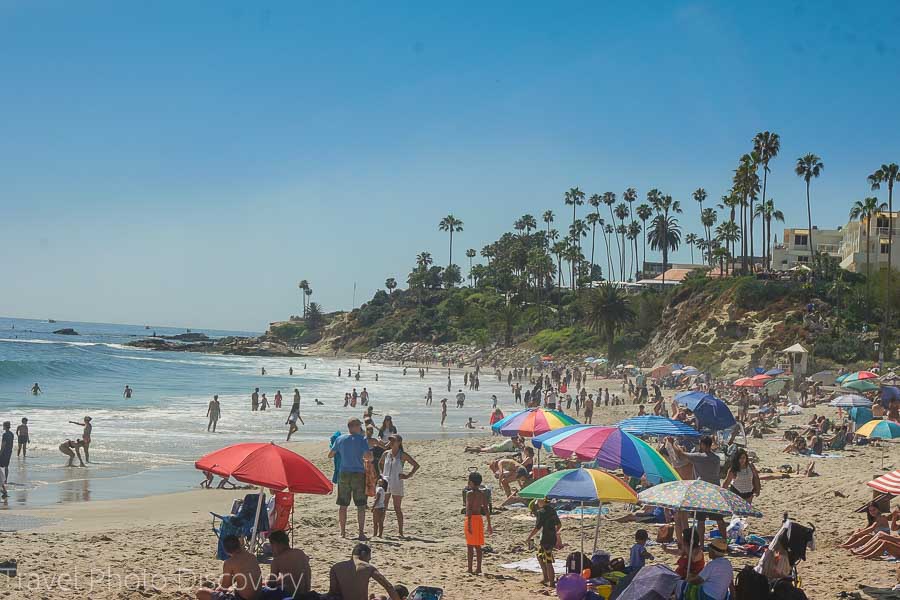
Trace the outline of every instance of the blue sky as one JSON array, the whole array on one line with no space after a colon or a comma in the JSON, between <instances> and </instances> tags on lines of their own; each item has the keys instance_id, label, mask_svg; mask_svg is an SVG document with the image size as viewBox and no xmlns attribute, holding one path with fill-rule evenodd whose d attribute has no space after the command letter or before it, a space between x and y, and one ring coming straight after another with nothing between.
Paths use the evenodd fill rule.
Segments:
<instances>
[{"instance_id":1,"label":"blue sky","mask_svg":"<svg viewBox=\"0 0 900 600\"><path fill-rule=\"evenodd\" d=\"M425 3L39 2L0 0L0 224L5 250L0 269L0 315L250 329L299 311L298 279L310 279L316 300L329 310L350 308L354 280L359 304L392 275L403 282L416 253L428 249L441 264L447 260L447 239L435 226L450 211L466 223L453 248L459 264L465 247L482 248L523 213L564 212L562 193L573 185L591 194L656 187L683 201L685 232L700 230L690 192L701 185L716 199L727 191L732 169L756 132L769 129L782 136L782 154L773 161L768 191L793 225L805 222L804 187L792 171L794 159L807 151L821 155L827 168L813 188L814 219L821 227L844 224L850 203L869 194L864 177L883 162L900 161L898 82L900 6L895 3L780 2L758 3L466 2Z\"/></svg>"}]
</instances>

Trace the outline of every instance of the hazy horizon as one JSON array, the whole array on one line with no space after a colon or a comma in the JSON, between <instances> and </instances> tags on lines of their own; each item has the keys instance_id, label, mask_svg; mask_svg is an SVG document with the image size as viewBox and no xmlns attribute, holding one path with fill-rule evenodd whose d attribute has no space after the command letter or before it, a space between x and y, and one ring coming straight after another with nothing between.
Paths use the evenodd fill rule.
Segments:
<instances>
[{"instance_id":1,"label":"hazy horizon","mask_svg":"<svg viewBox=\"0 0 900 600\"><path fill-rule=\"evenodd\" d=\"M351 309L354 281L357 307L393 276L403 287L417 252L430 251L437 265L447 263L447 235L436 230L439 219L451 212L466 224L454 238L454 260L467 273L466 248L482 249L522 215L552 209L566 227L563 193L576 185L589 195L635 187L643 201L648 188L658 188L680 200L686 212L678 217L684 233L701 233L692 190L705 187L711 207L729 189L732 171L758 131L779 132L782 152L772 161L767 193L786 215L785 227L806 224L805 186L792 170L797 156L814 151L826 164L812 188L814 223L822 228L846 224L851 202L872 195L865 177L884 162L900 162L897 59L900 4L881 2L863 9L839 3L735 4L710 2L624 6L580 2L417 5L412 3L325 6L275 2L257 7L235 2L191 3L0 3L0 59L6 84L0 98L8 122L0 142L0 191L5 255L0 314L18 317L256 331L301 311L298 281L307 278L325 311ZM691 250L683 245L669 260L688 263Z\"/></svg>"}]
</instances>

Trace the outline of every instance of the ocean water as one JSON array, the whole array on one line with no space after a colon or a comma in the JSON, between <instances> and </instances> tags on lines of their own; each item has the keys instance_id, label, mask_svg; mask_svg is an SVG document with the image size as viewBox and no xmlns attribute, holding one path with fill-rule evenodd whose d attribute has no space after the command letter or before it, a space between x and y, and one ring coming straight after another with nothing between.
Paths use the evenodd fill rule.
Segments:
<instances>
[{"instance_id":1,"label":"ocean water","mask_svg":"<svg viewBox=\"0 0 900 600\"><path fill-rule=\"evenodd\" d=\"M23 417L28 417L31 441L25 461L13 456L10 466L9 498L0 509L137 496L185 490L196 486L202 478L192 464L201 455L232 443L255 441L284 441L287 416L294 388L302 392L301 415L305 422L291 440L325 440L336 430L344 431L347 417L361 415L362 408L343 408L343 395L354 387L368 390L378 423L384 414L391 414L400 433L409 438L467 435L464 423L471 416L486 426L490 414L491 394L496 393L505 409L513 408L507 384L483 374L479 393L467 391L466 408L457 411L452 400L445 428L440 427L439 399L447 394L447 370L434 368L421 380L413 366L405 376L401 367L351 359L234 357L182 352L162 352L126 347L127 342L150 334L173 335L185 330L124 325L60 322L0 318L0 421L11 420L13 431ZM85 468L67 468L58 447L64 440L80 438L82 428L68 421L79 421L87 414L93 418L91 464ZM258 386L273 406L275 391L281 389L285 402L281 410L250 412L250 393ZM206 433L206 409L213 394L218 394L223 412L216 434ZM214 337L255 334L248 332L193 330ZM430 385L436 398L433 407L424 407L424 395ZM51 331L66 327L74 328L80 336L54 335ZM356 372L358 363L362 365L360 382L346 377L348 367ZM462 386L462 372L453 371L453 393ZM122 396L126 383L135 391L130 401ZM34 397L29 389L37 381L44 392ZM315 397L325 404L317 407Z\"/></svg>"}]
</instances>

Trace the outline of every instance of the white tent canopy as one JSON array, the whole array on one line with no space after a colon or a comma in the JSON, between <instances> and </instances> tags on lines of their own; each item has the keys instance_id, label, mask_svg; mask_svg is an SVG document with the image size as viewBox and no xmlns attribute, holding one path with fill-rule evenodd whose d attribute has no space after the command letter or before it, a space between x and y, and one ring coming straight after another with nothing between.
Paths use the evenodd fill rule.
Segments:
<instances>
[{"instance_id":1,"label":"white tent canopy","mask_svg":"<svg viewBox=\"0 0 900 600\"><path fill-rule=\"evenodd\" d=\"M808 352L803 346L797 343L781 351L783 353L792 353L790 354L797 353L808 354Z\"/></svg>"}]
</instances>

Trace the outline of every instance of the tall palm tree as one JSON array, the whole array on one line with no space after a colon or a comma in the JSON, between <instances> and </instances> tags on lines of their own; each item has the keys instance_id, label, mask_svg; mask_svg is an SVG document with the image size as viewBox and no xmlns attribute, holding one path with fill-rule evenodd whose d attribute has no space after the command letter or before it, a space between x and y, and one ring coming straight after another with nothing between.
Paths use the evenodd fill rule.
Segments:
<instances>
[{"instance_id":1,"label":"tall palm tree","mask_svg":"<svg viewBox=\"0 0 900 600\"><path fill-rule=\"evenodd\" d=\"M753 152L742 156L733 178L734 189L740 197L741 217L741 230L750 233L741 237L741 245L742 255L741 260L742 270L746 273L748 266L746 254L750 253L750 268L753 268L752 223L753 202L759 190L759 179L757 173L758 156Z\"/></svg>"},{"instance_id":2,"label":"tall palm tree","mask_svg":"<svg viewBox=\"0 0 900 600\"><path fill-rule=\"evenodd\" d=\"M305 294L306 289L308 289L310 285L308 280L304 279L299 282L298 287L301 290L302 310L303 317L306 318L307 312L307 298Z\"/></svg>"},{"instance_id":3,"label":"tall palm tree","mask_svg":"<svg viewBox=\"0 0 900 600\"><path fill-rule=\"evenodd\" d=\"M701 222L706 232L706 246L707 254L712 251L711 229L715 224L718 217L716 211L712 208L704 208L701 213ZM707 255L708 262L710 259L709 255Z\"/></svg>"},{"instance_id":4,"label":"tall palm tree","mask_svg":"<svg viewBox=\"0 0 900 600\"><path fill-rule=\"evenodd\" d=\"M764 235L763 245L765 253L766 263L767 269L771 269L771 229L772 221L784 222L784 214L775 208L774 200L772 198L762 202L757 206L756 211L761 218Z\"/></svg>"},{"instance_id":5,"label":"tall palm tree","mask_svg":"<svg viewBox=\"0 0 900 600\"><path fill-rule=\"evenodd\" d=\"M604 338L607 343L607 363L608 367L614 364L614 346L616 334L636 319L636 314L629 306L623 294L614 284L607 282L592 290L584 298L583 309L587 323L591 331Z\"/></svg>"},{"instance_id":6,"label":"tall palm tree","mask_svg":"<svg viewBox=\"0 0 900 600\"><path fill-rule=\"evenodd\" d=\"M637 200L638 196L637 192L634 188L628 187L623 194L623 198L628 204L628 211L631 217L631 224L636 222L635 218L636 216L633 207L633 203ZM626 231L628 231L629 227L626 227ZM630 244L629 247L630 247L634 244ZM631 264L629 261L629 268Z\"/></svg>"},{"instance_id":7,"label":"tall palm tree","mask_svg":"<svg viewBox=\"0 0 900 600\"><path fill-rule=\"evenodd\" d=\"M573 215L572 223L574 224L577 218L577 206L580 206L584 204L585 193L581 191L577 186L564 193L564 201L566 206L572 205Z\"/></svg>"},{"instance_id":8,"label":"tall palm tree","mask_svg":"<svg viewBox=\"0 0 900 600\"><path fill-rule=\"evenodd\" d=\"M581 239L587 235L587 225L582 219L576 219L570 229L570 236L573 242L574 251L569 254L572 272L572 290L576 289L577 283L577 274L579 261L583 258L581 251Z\"/></svg>"},{"instance_id":9,"label":"tall palm tree","mask_svg":"<svg viewBox=\"0 0 900 600\"><path fill-rule=\"evenodd\" d=\"M766 195L767 176L770 171L769 166L770 160L776 156L780 150L780 136L776 133L765 131L756 134L753 140L754 150L759 157L759 161L763 168L763 179L761 203L765 204L767 200ZM763 240L763 244L767 249L766 227L764 223ZM767 253L767 266L769 261Z\"/></svg>"},{"instance_id":10,"label":"tall palm tree","mask_svg":"<svg viewBox=\"0 0 900 600\"><path fill-rule=\"evenodd\" d=\"M601 220L597 213L589 213L586 218L587 223L591 226L591 235L592 239L590 260L591 266L591 271L593 274L595 251L596 227Z\"/></svg>"},{"instance_id":11,"label":"tall palm tree","mask_svg":"<svg viewBox=\"0 0 900 600\"><path fill-rule=\"evenodd\" d=\"M691 263L694 264L694 246L698 243L699 239L697 235L693 233L688 233L685 237L685 243L690 246L691 254Z\"/></svg>"},{"instance_id":12,"label":"tall palm tree","mask_svg":"<svg viewBox=\"0 0 900 600\"><path fill-rule=\"evenodd\" d=\"M714 249L713 249L710 255L712 261L718 262L719 266L719 272L721 276L727 275L727 265L730 255L727 247L720 246Z\"/></svg>"},{"instance_id":13,"label":"tall palm tree","mask_svg":"<svg viewBox=\"0 0 900 600\"><path fill-rule=\"evenodd\" d=\"M646 238L647 224L646 226L647 220L653 215L653 210L649 204L640 204L636 209L636 213L638 217L642 222L643 238L643 257L640 269L642 273L644 268L644 263L646 263L646 254L647 242Z\"/></svg>"},{"instance_id":14,"label":"tall palm tree","mask_svg":"<svg viewBox=\"0 0 900 600\"><path fill-rule=\"evenodd\" d=\"M870 280L871 276L870 269L871 229L872 220L877 218L878 214L886 210L887 205L874 197L868 197L863 200L859 200L855 202L850 211L849 216L852 219L857 219L862 223L864 219L866 223L866 266L867 288L867 296L870 291Z\"/></svg>"},{"instance_id":15,"label":"tall palm tree","mask_svg":"<svg viewBox=\"0 0 900 600\"><path fill-rule=\"evenodd\" d=\"M397 282L395 278L387 278L385 282L385 286L388 291L389 295L393 295L393 291L397 286Z\"/></svg>"},{"instance_id":16,"label":"tall palm tree","mask_svg":"<svg viewBox=\"0 0 900 600\"><path fill-rule=\"evenodd\" d=\"M741 199L736 190L733 187L729 194L722 196L722 203L718 205L720 209L729 208L729 221L735 225L734 229L738 232L739 237L731 241L730 251L730 255L733 264L735 256L736 244L740 239L740 234L741 230L736 221L736 208L741 204Z\"/></svg>"},{"instance_id":17,"label":"tall palm tree","mask_svg":"<svg viewBox=\"0 0 900 600\"><path fill-rule=\"evenodd\" d=\"M717 239L727 247L734 248L737 242L741 237L741 232L737 223L733 220L721 222L716 229ZM735 257L734 252L727 252L731 259L731 274L734 275L735 263Z\"/></svg>"},{"instance_id":18,"label":"tall palm tree","mask_svg":"<svg viewBox=\"0 0 900 600\"><path fill-rule=\"evenodd\" d=\"M616 218L613 212L613 206L616 201L616 194L612 192L606 192L602 195L603 203L607 205L609 210L611 222L610 223L613 229L615 233L615 220ZM621 257L622 249L619 240L619 238L614 236L615 238L620 258L619 264L621 264ZM619 278L624 280L624 274L620 270Z\"/></svg>"},{"instance_id":19,"label":"tall palm tree","mask_svg":"<svg viewBox=\"0 0 900 600\"><path fill-rule=\"evenodd\" d=\"M665 284L665 273L667 269L669 251L677 251L681 241L681 231L677 221L674 217L668 216L660 211L651 223L651 227L648 233L648 238L652 249L662 252L662 280L664 286Z\"/></svg>"},{"instance_id":20,"label":"tall palm tree","mask_svg":"<svg viewBox=\"0 0 900 600\"><path fill-rule=\"evenodd\" d=\"M628 229L627 233L628 239L632 241L633 254L634 270L634 280L637 281L639 268L638 262L639 258L637 240L640 235L643 228L638 222L634 221L628 224Z\"/></svg>"},{"instance_id":21,"label":"tall palm tree","mask_svg":"<svg viewBox=\"0 0 900 600\"><path fill-rule=\"evenodd\" d=\"M888 276L885 294L885 301L884 320L882 331L881 347L884 348L887 332L887 328L890 321L891 293L893 276L892 250L893 226L894 221L892 195L894 183L900 181L900 168L896 163L884 164L867 178L872 190L879 190L882 184L886 184L888 188Z\"/></svg>"},{"instance_id":22,"label":"tall palm tree","mask_svg":"<svg viewBox=\"0 0 900 600\"><path fill-rule=\"evenodd\" d=\"M466 250L466 255L469 259L469 273L470 285L472 282L472 269L473 265L472 260L477 254L476 250L474 248L470 248Z\"/></svg>"},{"instance_id":23,"label":"tall palm tree","mask_svg":"<svg viewBox=\"0 0 900 600\"><path fill-rule=\"evenodd\" d=\"M547 210L543 213L542 218L543 222L547 224L548 238L548 244L549 242L549 235L551 228L552 223L554 222L555 216L552 210Z\"/></svg>"},{"instance_id":24,"label":"tall palm tree","mask_svg":"<svg viewBox=\"0 0 900 600\"><path fill-rule=\"evenodd\" d=\"M626 259L626 255L625 232L626 234L625 220L630 214L629 208L625 203L620 203L615 208L614 213L617 218L619 218L619 226L617 226L617 231L620 235L621 239L620 268L620 273L622 273L624 278Z\"/></svg>"},{"instance_id":25,"label":"tall palm tree","mask_svg":"<svg viewBox=\"0 0 900 600\"><path fill-rule=\"evenodd\" d=\"M810 184L813 178L818 178L824 169L824 165L820 157L812 153L809 153L797 159L795 173L806 181L807 210L808 216L808 239L810 254L810 267L814 269L814 263L815 247L813 243L813 231L811 219Z\"/></svg>"},{"instance_id":26,"label":"tall palm tree","mask_svg":"<svg viewBox=\"0 0 900 600\"><path fill-rule=\"evenodd\" d=\"M557 256L557 286L559 292L564 284L563 279L562 258L568 247L568 243L565 241L559 241L554 243L550 251Z\"/></svg>"},{"instance_id":27,"label":"tall palm tree","mask_svg":"<svg viewBox=\"0 0 900 600\"><path fill-rule=\"evenodd\" d=\"M463 222L455 217L451 214L449 214L439 222L439 230L449 232L449 260L448 265L453 264L452 259L453 234L456 232L463 232Z\"/></svg>"},{"instance_id":28,"label":"tall palm tree","mask_svg":"<svg viewBox=\"0 0 900 600\"><path fill-rule=\"evenodd\" d=\"M615 229L611 224L607 223L603 228L604 235L606 242L607 254L609 265L609 273L614 276L614 265L612 259L610 247L611 245L610 241L610 237L614 237Z\"/></svg>"}]
</instances>

